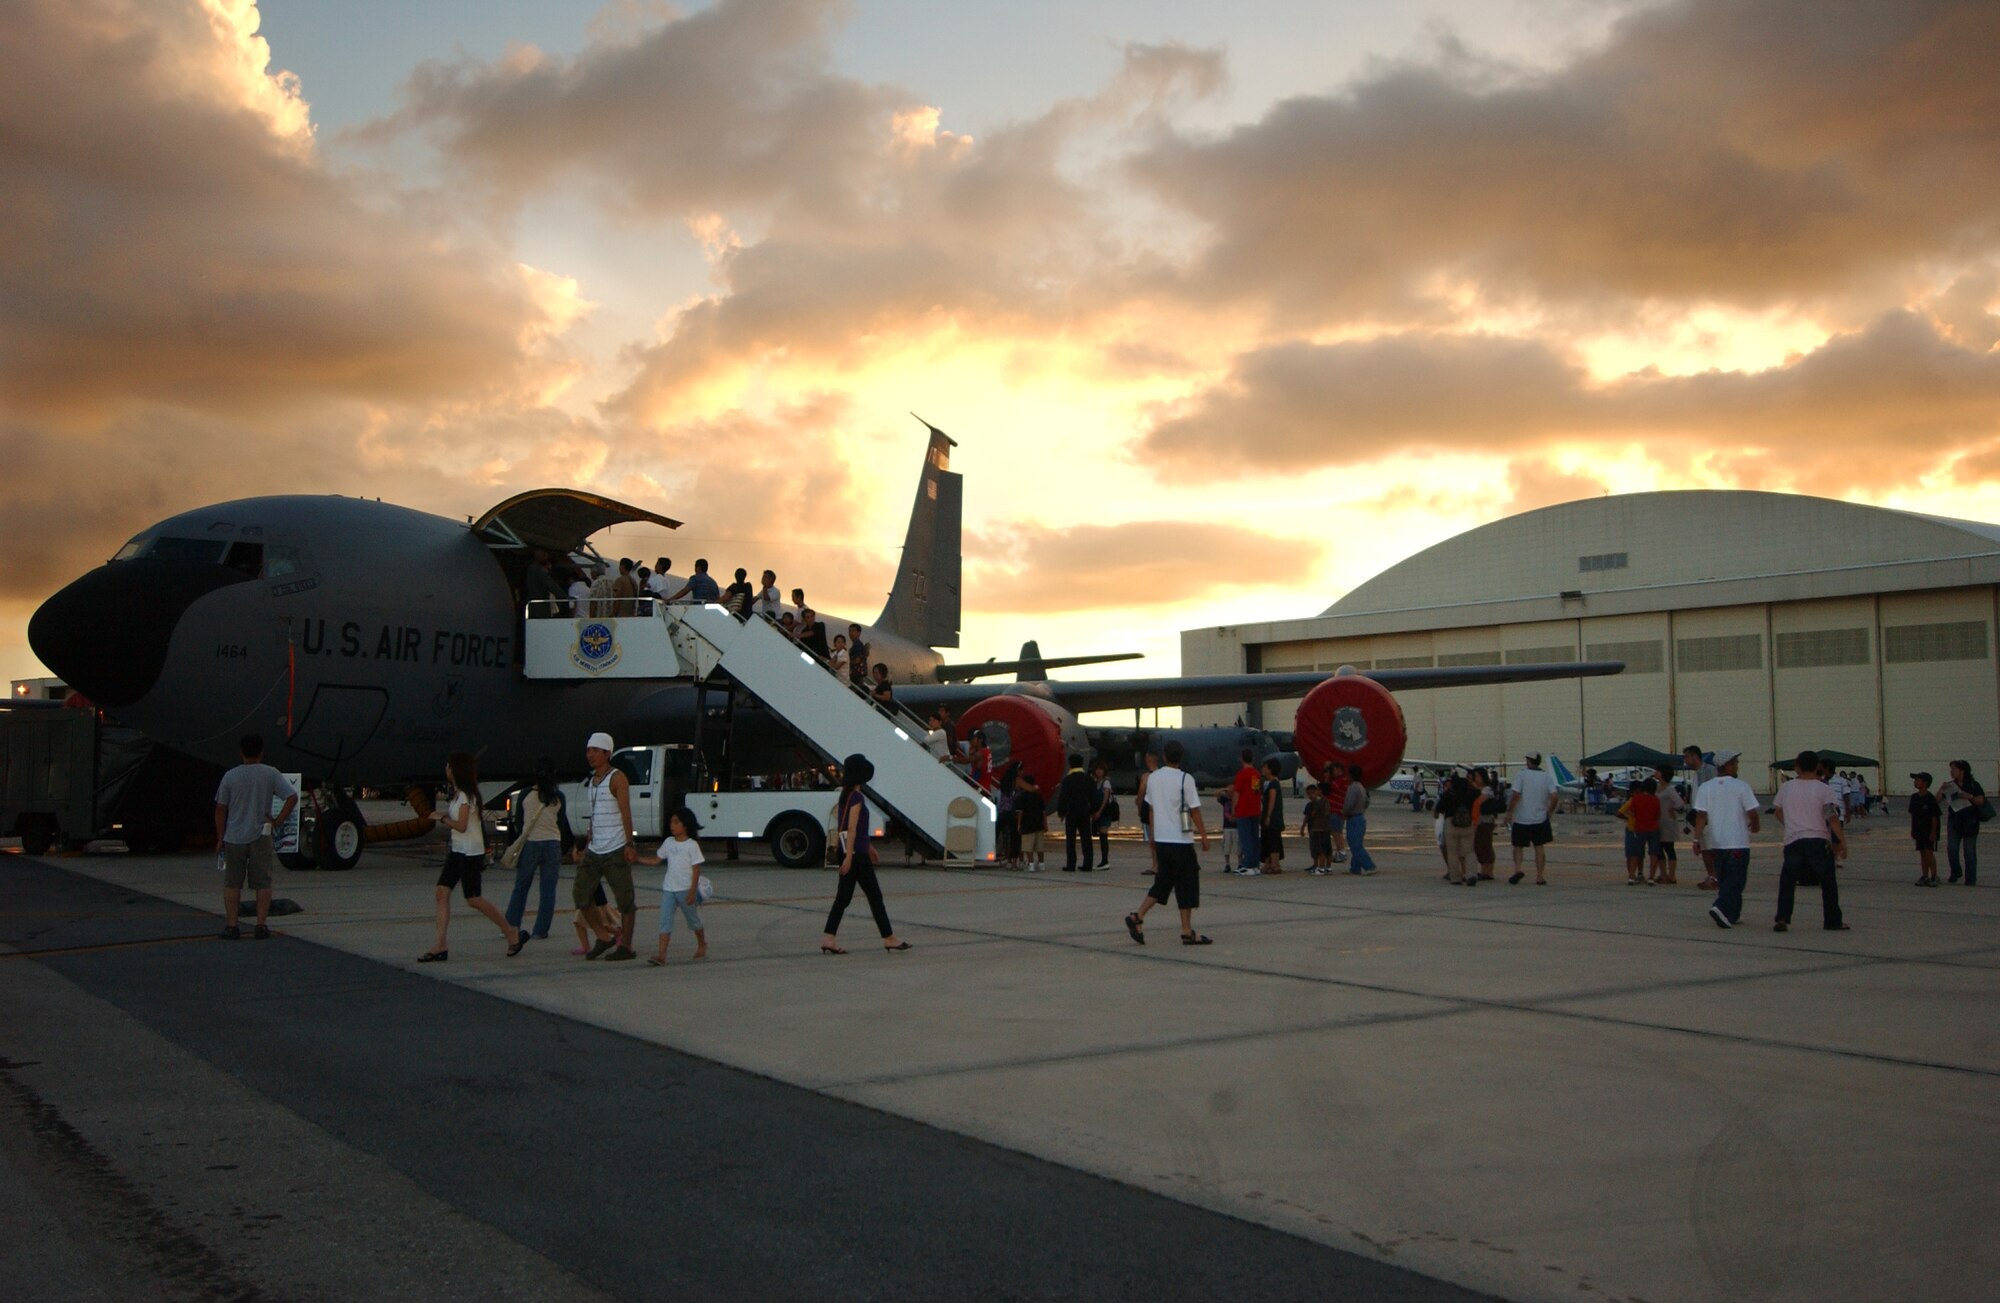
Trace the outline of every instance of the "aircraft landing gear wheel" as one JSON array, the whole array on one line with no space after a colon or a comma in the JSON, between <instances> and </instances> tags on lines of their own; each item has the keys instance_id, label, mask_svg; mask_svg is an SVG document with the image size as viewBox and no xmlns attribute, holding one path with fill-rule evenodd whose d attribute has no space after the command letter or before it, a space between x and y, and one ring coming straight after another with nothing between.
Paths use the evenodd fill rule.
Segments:
<instances>
[{"instance_id":1,"label":"aircraft landing gear wheel","mask_svg":"<svg viewBox=\"0 0 2000 1303\"><path fill-rule=\"evenodd\" d=\"M822 863L826 844L825 830L815 818L795 812L784 815L773 821L767 834L775 858L780 865L790 868L816 867Z\"/></svg>"},{"instance_id":2,"label":"aircraft landing gear wheel","mask_svg":"<svg viewBox=\"0 0 2000 1303\"><path fill-rule=\"evenodd\" d=\"M24 853L33 856L45 855L54 847L58 830L52 823L38 822L21 827L20 834Z\"/></svg>"},{"instance_id":3,"label":"aircraft landing gear wheel","mask_svg":"<svg viewBox=\"0 0 2000 1303\"><path fill-rule=\"evenodd\" d=\"M315 842L319 867L331 871L345 871L353 869L360 859L365 840L365 821L353 801L343 794L335 798L330 807L318 817Z\"/></svg>"}]
</instances>

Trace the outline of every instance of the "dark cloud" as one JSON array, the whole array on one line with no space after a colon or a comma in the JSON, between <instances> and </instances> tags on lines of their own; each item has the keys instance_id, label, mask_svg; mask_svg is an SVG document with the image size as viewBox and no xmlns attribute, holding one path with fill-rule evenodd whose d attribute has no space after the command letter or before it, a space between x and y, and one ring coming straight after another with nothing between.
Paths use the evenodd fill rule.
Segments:
<instances>
[{"instance_id":1,"label":"dark cloud","mask_svg":"<svg viewBox=\"0 0 2000 1303\"><path fill-rule=\"evenodd\" d=\"M1921 314L1887 312L1861 331L1835 336L1814 352L1766 370L1669 376L1648 370L1600 385L1546 342L1483 336L1408 335L1325 345L1293 343L1255 351L1242 358L1226 383L1157 413L1143 444L1151 462L1247 476L1371 462L1400 451L1461 451L1509 455L1580 443L1619 453L1636 444L1662 463L1695 463L1749 482L1836 493L1906 481L1936 467L1965 445L2000 433L2000 353L1961 348Z\"/></svg>"},{"instance_id":2,"label":"dark cloud","mask_svg":"<svg viewBox=\"0 0 2000 1303\"><path fill-rule=\"evenodd\" d=\"M1605 46L1551 73L1503 78L1458 59L1387 66L1338 94L1287 99L1258 122L1213 139L1173 137L1133 160L1133 172L1208 228L1213 242L1180 285L1205 299L1256 301L1293 320L1434 322L1453 313L1452 295L1471 286L1483 299L1622 304L1647 301L1765 305L1895 289L1916 262L1956 263L2000 244L2000 7L1985 0L1689 0L1637 9L1617 22Z\"/></svg>"},{"instance_id":3,"label":"dark cloud","mask_svg":"<svg viewBox=\"0 0 2000 1303\"><path fill-rule=\"evenodd\" d=\"M439 212L409 212L399 194L329 172L317 156L301 104L258 66L246 66L246 42L193 1L42 0L8 6L0 31L0 392L16 411L103 414L125 401L155 399L225 410L266 409L329 395L397 400L472 393L511 374L523 360L522 335L548 323L528 274L496 251L459 241Z\"/></svg>"},{"instance_id":4,"label":"dark cloud","mask_svg":"<svg viewBox=\"0 0 2000 1303\"><path fill-rule=\"evenodd\" d=\"M1016 613L1051 613L1170 605L1226 591L1291 585L1308 579L1321 556L1321 546L1230 525L1166 520L1055 528L1033 524L1016 525L969 538L967 592L975 595L980 610Z\"/></svg>"},{"instance_id":5,"label":"dark cloud","mask_svg":"<svg viewBox=\"0 0 2000 1303\"><path fill-rule=\"evenodd\" d=\"M846 6L830 0L722 0L708 9L654 26L600 31L598 40L571 59L519 47L491 63L467 58L422 63L407 80L401 112L356 134L365 140L417 129L435 138L447 155L510 200L566 180L581 180L629 211L670 214L780 198L843 210L854 200L848 177L869 168L888 135L895 93L829 71L828 35Z\"/></svg>"}]
</instances>

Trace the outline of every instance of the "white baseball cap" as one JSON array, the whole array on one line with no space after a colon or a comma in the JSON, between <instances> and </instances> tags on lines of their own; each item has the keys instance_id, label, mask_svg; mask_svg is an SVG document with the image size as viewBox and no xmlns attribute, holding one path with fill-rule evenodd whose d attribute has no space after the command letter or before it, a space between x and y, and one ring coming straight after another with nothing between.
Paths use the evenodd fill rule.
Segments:
<instances>
[{"instance_id":1,"label":"white baseball cap","mask_svg":"<svg viewBox=\"0 0 2000 1303\"><path fill-rule=\"evenodd\" d=\"M600 731L591 734L586 743L586 749L600 749L608 753L615 750L613 739L608 733Z\"/></svg>"},{"instance_id":2,"label":"white baseball cap","mask_svg":"<svg viewBox=\"0 0 2000 1303\"><path fill-rule=\"evenodd\" d=\"M1715 768L1720 769L1740 757L1742 753L1738 750L1728 749L1719 749L1713 753L1711 762Z\"/></svg>"}]
</instances>

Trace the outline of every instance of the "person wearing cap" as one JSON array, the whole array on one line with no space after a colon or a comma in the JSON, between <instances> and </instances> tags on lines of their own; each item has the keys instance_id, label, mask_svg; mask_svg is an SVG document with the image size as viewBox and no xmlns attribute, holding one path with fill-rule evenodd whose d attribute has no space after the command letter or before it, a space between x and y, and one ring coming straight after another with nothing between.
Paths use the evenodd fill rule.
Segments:
<instances>
[{"instance_id":1,"label":"person wearing cap","mask_svg":"<svg viewBox=\"0 0 2000 1303\"><path fill-rule=\"evenodd\" d=\"M1839 793L1819 776L1821 761L1817 753L1807 749L1796 756L1794 777L1782 784L1772 798L1771 811L1784 830L1783 858L1774 931L1787 931L1791 918L1796 886L1814 870L1822 893L1825 930L1847 930L1839 905L1835 863L1846 858L1847 850L1841 813L1844 807Z\"/></svg>"},{"instance_id":2,"label":"person wearing cap","mask_svg":"<svg viewBox=\"0 0 2000 1303\"><path fill-rule=\"evenodd\" d=\"M615 746L609 734L597 731L586 742L586 757L592 773L586 781L589 815L589 836L573 886L573 902L578 910L588 909L600 881L608 886L621 915L615 943L599 939L586 954L586 959L630 960L636 957L631 947L635 921L635 895L631 868L637 857L630 804L629 783L624 773L610 763Z\"/></svg>"},{"instance_id":3,"label":"person wearing cap","mask_svg":"<svg viewBox=\"0 0 2000 1303\"><path fill-rule=\"evenodd\" d=\"M1713 858L1713 873L1717 883L1717 895L1708 912L1718 927L1728 929L1741 921L1742 899L1747 880L1751 835L1760 830L1759 802L1751 788L1736 775L1740 752L1726 749L1716 751L1712 760L1718 775L1702 784L1695 793L1695 832Z\"/></svg>"},{"instance_id":4,"label":"person wearing cap","mask_svg":"<svg viewBox=\"0 0 2000 1303\"><path fill-rule=\"evenodd\" d=\"M1528 752L1524 757L1527 767L1515 775L1505 817L1510 825L1514 871L1508 880L1510 885L1519 885L1525 877L1523 865L1525 848L1533 847L1538 885L1546 885L1547 846L1552 840L1551 816L1556 798L1556 787L1552 777L1543 768L1540 752Z\"/></svg>"},{"instance_id":5,"label":"person wearing cap","mask_svg":"<svg viewBox=\"0 0 2000 1303\"><path fill-rule=\"evenodd\" d=\"M1717 776L1716 766L1704 758L1703 750L1697 745L1689 744L1682 749L1683 767L1692 771L1691 790L1698 792L1700 787ZM1688 825L1691 849L1697 853L1704 866L1704 877L1697 885L1700 890L1714 890L1718 887L1712 853L1692 821Z\"/></svg>"},{"instance_id":6,"label":"person wearing cap","mask_svg":"<svg viewBox=\"0 0 2000 1303\"><path fill-rule=\"evenodd\" d=\"M1910 774L1916 788L1910 799L1908 809L1911 819L1911 832L1919 859L1920 875L1914 885L1934 888L1938 886L1936 854L1942 826L1942 807L1931 789L1933 777L1927 770Z\"/></svg>"},{"instance_id":7,"label":"person wearing cap","mask_svg":"<svg viewBox=\"0 0 2000 1303\"><path fill-rule=\"evenodd\" d=\"M877 855L869 839L870 814L862 788L874 775L874 766L865 756L857 753L843 761L840 794L836 807L835 827L840 856L839 865L840 881L821 941L821 952L834 956L849 953L837 944L837 933L843 915L858 886L866 898L886 951L906 951L912 948L908 942L899 940L893 931L875 870Z\"/></svg>"}]
</instances>

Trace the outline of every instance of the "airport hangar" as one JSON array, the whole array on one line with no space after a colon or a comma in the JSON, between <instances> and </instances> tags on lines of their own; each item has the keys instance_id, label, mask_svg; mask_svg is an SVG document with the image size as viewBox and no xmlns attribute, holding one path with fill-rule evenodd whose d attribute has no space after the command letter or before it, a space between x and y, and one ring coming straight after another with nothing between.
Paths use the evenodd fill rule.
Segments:
<instances>
[{"instance_id":1,"label":"airport hangar","mask_svg":"<svg viewBox=\"0 0 2000 1303\"><path fill-rule=\"evenodd\" d=\"M1401 692L1410 756L1448 760L1515 760L1532 749L1572 760L1630 739L1674 752L1689 744L1743 751L1742 775L1762 791L1772 786L1771 761L1806 747L1832 747L1882 760L1880 772L1863 774L1876 791L1908 792L1910 772L1926 769L1942 782L1950 759L1966 759L1991 791L2000 777L2000 527L1814 497L1751 491L1671 491L1599 497L1531 511L1475 528L1407 558L1356 588L1316 618L1183 631L1182 672L1188 675L1622 659L1625 672L1609 678ZM1186 709L1186 722L1291 728L1297 700Z\"/></svg>"}]
</instances>

